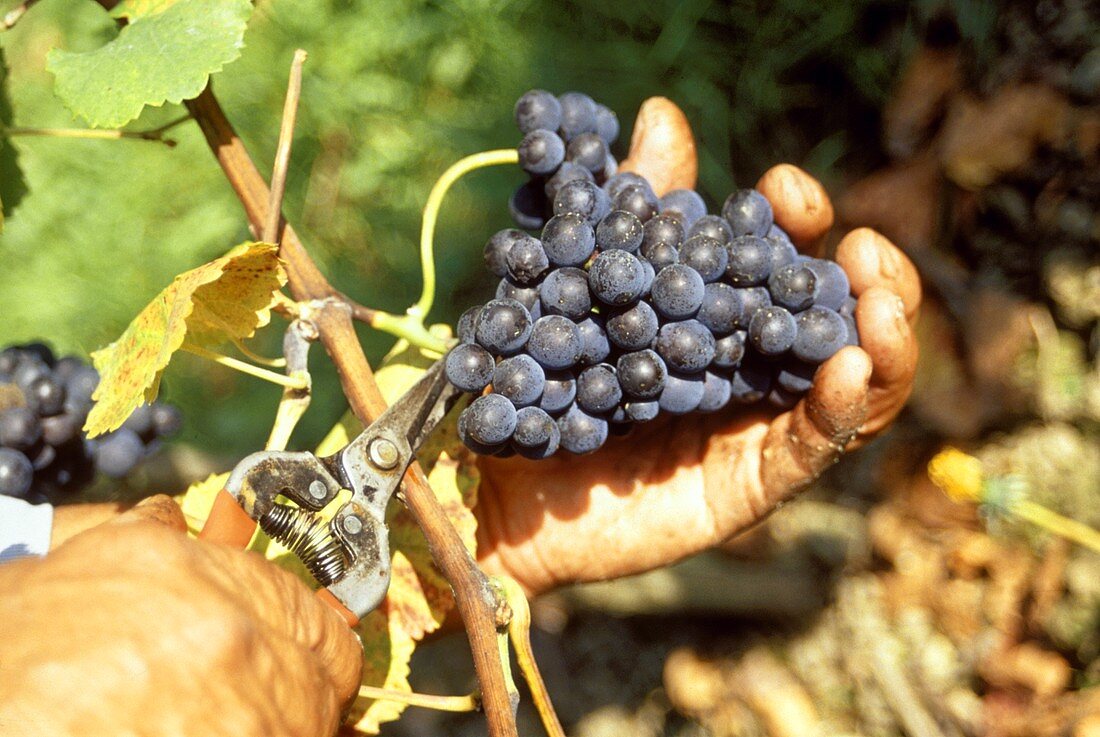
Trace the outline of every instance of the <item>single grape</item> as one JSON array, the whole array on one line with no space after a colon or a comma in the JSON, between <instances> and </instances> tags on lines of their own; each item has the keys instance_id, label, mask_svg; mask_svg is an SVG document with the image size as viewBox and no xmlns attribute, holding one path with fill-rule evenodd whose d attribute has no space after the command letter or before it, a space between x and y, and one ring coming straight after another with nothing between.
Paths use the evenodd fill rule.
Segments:
<instances>
[{"instance_id":1,"label":"single grape","mask_svg":"<svg viewBox=\"0 0 1100 737\"><path fill-rule=\"evenodd\" d=\"M622 390L619 384L614 367L605 363L600 363L586 368L579 373L577 380L577 404L586 411L595 414L606 412L612 409L622 398Z\"/></svg>"},{"instance_id":2,"label":"single grape","mask_svg":"<svg viewBox=\"0 0 1100 737\"><path fill-rule=\"evenodd\" d=\"M778 386L789 392L800 394L807 392L811 387L815 373L817 369L817 365L806 363L796 359L789 359L783 361L775 380Z\"/></svg>"},{"instance_id":3,"label":"single grape","mask_svg":"<svg viewBox=\"0 0 1100 737\"><path fill-rule=\"evenodd\" d=\"M735 369L740 365L745 353L745 347L747 339L747 331L739 330L717 340L715 344L715 355L712 361L712 366L718 369L727 370Z\"/></svg>"},{"instance_id":4,"label":"single grape","mask_svg":"<svg viewBox=\"0 0 1100 737\"><path fill-rule=\"evenodd\" d=\"M567 183L580 180L594 182L595 180L591 172L579 165L567 161L563 163L553 175L547 179L543 187L544 192L548 201L553 202L559 190Z\"/></svg>"},{"instance_id":5,"label":"single grape","mask_svg":"<svg viewBox=\"0 0 1100 737\"><path fill-rule=\"evenodd\" d=\"M744 307L743 312L743 320L739 327L746 329L751 318L756 312L765 307L771 306L772 302L768 290L764 287L751 287L747 288L737 288Z\"/></svg>"},{"instance_id":6,"label":"single grape","mask_svg":"<svg viewBox=\"0 0 1100 737\"><path fill-rule=\"evenodd\" d=\"M679 262L697 270L705 283L715 282L723 276L727 267L729 254L727 249L717 240L704 236L694 236L687 239L679 250Z\"/></svg>"},{"instance_id":7,"label":"single grape","mask_svg":"<svg viewBox=\"0 0 1100 737\"><path fill-rule=\"evenodd\" d=\"M610 353L609 337L606 330L604 317L599 315L593 315L578 322L577 326L582 338L582 349L579 364L584 365L591 365L604 361Z\"/></svg>"},{"instance_id":8,"label":"single grape","mask_svg":"<svg viewBox=\"0 0 1100 737\"><path fill-rule=\"evenodd\" d=\"M544 389L538 405L542 409L552 415L559 414L573 404L576 396L576 379L571 372L561 371L559 372L546 372Z\"/></svg>"},{"instance_id":9,"label":"single grape","mask_svg":"<svg viewBox=\"0 0 1100 737\"><path fill-rule=\"evenodd\" d=\"M646 273L638 259L627 251L619 250L610 250L599 253L593 260L589 268L588 279L590 290L595 297L605 304L613 306L623 306L635 301L640 297L644 289Z\"/></svg>"},{"instance_id":10,"label":"single grape","mask_svg":"<svg viewBox=\"0 0 1100 737\"><path fill-rule=\"evenodd\" d=\"M657 352L673 372L692 373L701 371L713 361L715 350L715 337L699 320L685 320L683 321L666 323L659 330L655 346Z\"/></svg>"},{"instance_id":11,"label":"single grape","mask_svg":"<svg viewBox=\"0 0 1100 737\"><path fill-rule=\"evenodd\" d=\"M556 421L543 411L533 407L527 407L517 411L517 425L513 437L513 448L524 457L536 460L548 458L554 454L560 446L560 430Z\"/></svg>"},{"instance_id":12,"label":"single grape","mask_svg":"<svg viewBox=\"0 0 1100 737\"><path fill-rule=\"evenodd\" d=\"M542 243L551 263L556 266L582 266L593 253L595 246L594 230L582 216L572 213L567 213L562 215L556 215L547 222L542 232Z\"/></svg>"},{"instance_id":13,"label":"single grape","mask_svg":"<svg viewBox=\"0 0 1100 737\"><path fill-rule=\"evenodd\" d=\"M714 412L721 409L727 405L731 398L732 387L730 379L709 370L704 372L704 388L703 395L697 408L701 412Z\"/></svg>"},{"instance_id":14,"label":"single grape","mask_svg":"<svg viewBox=\"0 0 1100 737\"><path fill-rule=\"evenodd\" d=\"M540 304L547 315L563 315L573 320L581 320L590 312L592 305L587 273L581 269L573 267L565 267L551 271L538 288Z\"/></svg>"},{"instance_id":15,"label":"single grape","mask_svg":"<svg viewBox=\"0 0 1100 737\"><path fill-rule=\"evenodd\" d=\"M25 393L32 384L42 377L47 377L51 375L51 371L48 365L35 355L29 353L19 364L12 375L13 382Z\"/></svg>"},{"instance_id":16,"label":"single grape","mask_svg":"<svg viewBox=\"0 0 1100 737\"><path fill-rule=\"evenodd\" d=\"M549 268L549 261L541 243L536 238L523 233L523 238L519 238L514 241L506 256L507 273L515 283L527 286L537 281Z\"/></svg>"},{"instance_id":17,"label":"single grape","mask_svg":"<svg viewBox=\"0 0 1100 737\"><path fill-rule=\"evenodd\" d=\"M659 208L659 201L649 188L631 184L621 188L612 200L612 210L624 210L632 213L644 223L656 215Z\"/></svg>"},{"instance_id":18,"label":"single grape","mask_svg":"<svg viewBox=\"0 0 1100 737\"><path fill-rule=\"evenodd\" d=\"M678 218L685 230L691 229L694 223L707 214L706 205L701 196L693 190L687 189L678 189L667 192L659 201L660 214L666 214Z\"/></svg>"},{"instance_id":19,"label":"single grape","mask_svg":"<svg viewBox=\"0 0 1100 737\"><path fill-rule=\"evenodd\" d=\"M90 401L91 397L98 385L100 378L97 370L90 366L85 365L74 371L66 381L65 385L67 400L72 400L78 402Z\"/></svg>"},{"instance_id":20,"label":"single grape","mask_svg":"<svg viewBox=\"0 0 1100 737\"><path fill-rule=\"evenodd\" d=\"M568 213L573 213L582 217L589 225L594 227L598 222L610 212L610 200L605 192L593 182L583 179L575 179L564 184L558 189L553 202L554 215L562 215Z\"/></svg>"},{"instance_id":21,"label":"single grape","mask_svg":"<svg viewBox=\"0 0 1100 737\"><path fill-rule=\"evenodd\" d=\"M554 172L564 160L566 149L565 144L557 134L550 130L536 129L526 134L517 148L520 166L531 175L548 175Z\"/></svg>"},{"instance_id":22,"label":"single grape","mask_svg":"<svg viewBox=\"0 0 1100 737\"><path fill-rule=\"evenodd\" d=\"M797 250L786 234L774 227L765 238L771 252L771 267L773 273L781 267L795 261L799 255ZM778 234L774 232L778 230Z\"/></svg>"},{"instance_id":23,"label":"single grape","mask_svg":"<svg viewBox=\"0 0 1100 737\"><path fill-rule=\"evenodd\" d=\"M153 405L153 419L155 432L158 437L163 438L172 436L179 432L182 426L182 414L178 408L172 405L161 403L157 403Z\"/></svg>"},{"instance_id":24,"label":"single grape","mask_svg":"<svg viewBox=\"0 0 1100 737\"><path fill-rule=\"evenodd\" d=\"M777 306L770 306L757 311L751 319L748 331L749 338L753 346L757 351L766 356L772 356L781 354L790 349L798 332L794 316L784 308Z\"/></svg>"},{"instance_id":25,"label":"single grape","mask_svg":"<svg viewBox=\"0 0 1100 737\"><path fill-rule=\"evenodd\" d=\"M466 420L466 431L472 439L486 446L495 446L508 440L516 429L517 411L511 401L501 394L494 393L477 397L462 413Z\"/></svg>"},{"instance_id":26,"label":"single grape","mask_svg":"<svg viewBox=\"0 0 1100 737\"><path fill-rule=\"evenodd\" d=\"M766 235L773 224L773 214L771 206L767 199L756 190L748 189L742 189L730 195L725 202L722 209L722 215L729 223L735 236L747 235L762 236Z\"/></svg>"},{"instance_id":27,"label":"single grape","mask_svg":"<svg viewBox=\"0 0 1100 737\"><path fill-rule=\"evenodd\" d=\"M704 215L691 226L687 233L687 237L701 235L718 241L726 247L733 239L732 229L725 219L717 215Z\"/></svg>"},{"instance_id":28,"label":"single grape","mask_svg":"<svg viewBox=\"0 0 1100 737\"><path fill-rule=\"evenodd\" d=\"M801 311L812 305L818 294L818 280L815 272L804 263L793 262L782 266L769 277L768 284L768 289L773 302L793 312Z\"/></svg>"},{"instance_id":29,"label":"single grape","mask_svg":"<svg viewBox=\"0 0 1100 737\"><path fill-rule=\"evenodd\" d=\"M20 350L12 345L0 351L0 374L10 376L15 370L21 360L22 354Z\"/></svg>"},{"instance_id":30,"label":"single grape","mask_svg":"<svg viewBox=\"0 0 1100 737\"><path fill-rule=\"evenodd\" d=\"M639 174L632 172L619 172L610 177L604 185L604 188L612 199L626 186L635 185L652 190L647 180Z\"/></svg>"},{"instance_id":31,"label":"single grape","mask_svg":"<svg viewBox=\"0 0 1100 737\"><path fill-rule=\"evenodd\" d=\"M705 292L705 284L699 273L694 269L683 264L673 264L658 271L651 286L650 300L656 310L664 317L671 320L681 320L692 317L700 310Z\"/></svg>"},{"instance_id":32,"label":"single grape","mask_svg":"<svg viewBox=\"0 0 1100 737\"><path fill-rule=\"evenodd\" d=\"M79 436L83 419L67 412L40 419L42 440L49 445L60 446L73 440Z\"/></svg>"},{"instance_id":33,"label":"single grape","mask_svg":"<svg viewBox=\"0 0 1100 737\"><path fill-rule=\"evenodd\" d=\"M713 333L717 336L726 335L732 332L744 323L744 307L743 290L737 289L725 283L717 282L705 285L702 304L696 318Z\"/></svg>"},{"instance_id":34,"label":"single grape","mask_svg":"<svg viewBox=\"0 0 1100 737\"><path fill-rule=\"evenodd\" d=\"M860 340L856 320L852 316L841 315L841 316L845 323L847 331L846 341L845 345L860 346Z\"/></svg>"},{"instance_id":35,"label":"single grape","mask_svg":"<svg viewBox=\"0 0 1100 737\"><path fill-rule=\"evenodd\" d=\"M536 230L541 228L545 225L550 205L542 184L537 180L532 179L516 189L509 201L509 211L515 223L521 228L528 230Z\"/></svg>"},{"instance_id":36,"label":"single grape","mask_svg":"<svg viewBox=\"0 0 1100 737\"><path fill-rule=\"evenodd\" d=\"M35 412L26 407L12 407L0 413L0 445L19 450L30 448L41 438L41 428L39 420Z\"/></svg>"},{"instance_id":37,"label":"single grape","mask_svg":"<svg viewBox=\"0 0 1100 737\"><path fill-rule=\"evenodd\" d=\"M51 348L46 343L36 341L30 343L24 344L18 347L23 354L32 356L43 363L48 367L52 368L56 361L56 357Z\"/></svg>"},{"instance_id":38,"label":"single grape","mask_svg":"<svg viewBox=\"0 0 1100 737\"><path fill-rule=\"evenodd\" d=\"M664 361L657 353L649 349L644 349L639 351L626 353L619 357L616 366L618 380L624 393L633 399L655 399L663 387L667 369Z\"/></svg>"},{"instance_id":39,"label":"single grape","mask_svg":"<svg viewBox=\"0 0 1100 737\"><path fill-rule=\"evenodd\" d=\"M511 228L499 231L489 238L483 250L485 265L489 272L498 277L505 277L508 273L507 256L515 242L532 237L518 229Z\"/></svg>"},{"instance_id":40,"label":"single grape","mask_svg":"<svg viewBox=\"0 0 1100 737\"><path fill-rule=\"evenodd\" d=\"M648 401L631 401L624 405L624 411L628 419L637 422L646 422L656 418L660 410L660 406L658 400L650 400Z\"/></svg>"},{"instance_id":41,"label":"single grape","mask_svg":"<svg viewBox=\"0 0 1100 737\"><path fill-rule=\"evenodd\" d=\"M508 277L506 277L499 282L495 295L497 300L508 299L516 301L523 305L528 311L533 321L542 314L539 302L539 288L533 284L528 286L519 284Z\"/></svg>"},{"instance_id":42,"label":"single grape","mask_svg":"<svg viewBox=\"0 0 1100 737\"><path fill-rule=\"evenodd\" d=\"M584 346L580 330L572 320L560 315L548 315L535 320L526 348L529 355L545 369L564 369L572 367L579 361Z\"/></svg>"},{"instance_id":43,"label":"single grape","mask_svg":"<svg viewBox=\"0 0 1100 737\"><path fill-rule=\"evenodd\" d=\"M532 322L529 311L520 303L510 299L495 299L483 306L479 315L475 334L477 343L495 355L510 355L522 349L531 332Z\"/></svg>"},{"instance_id":44,"label":"single grape","mask_svg":"<svg viewBox=\"0 0 1100 737\"><path fill-rule=\"evenodd\" d=\"M837 312L844 306L850 296L850 284L847 275L841 266L835 262L824 259L811 259L804 264L813 271L817 277L818 289L814 304Z\"/></svg>"},{"instance_id":45,"label":"single grape","mask_svg":"<svg viewBox=\"0 0 1100 737\"><path fill-rule=\"evenodd\" d=\"M653 265L650 261L643 259L638 259L643 269L643 283L641 297L646 298L650 297L652 284L655 277L655 269Z\"/></svg>"},{"instance_id":46,"label":"single grape","mask_svg":"<svg viewBox=\"0 0 1100 737\"><path fill-rule=\"evenodd\" d=\"M705 387L703 374L699 373L688 375L671 372L666 377L664 386L658 400L660 410L674 415L687 414L697 409L703 397Z\"/></svg>"},{"instance_id":47,"label":"single grape","mask_svg":"<svg viewBox=\"0 0 1100 737\"><path fill-rule=\"evenodd\" d=\"M795 406L800 398L800 395L788 391L778 386L773 386L767 396L768 403L777 408L782 409L789 409Z\"/></svg>"},{"instance_id":48,"label":"single grape","mask_svg":"<svg viewBox=\"0 0 1100 737\"><path fill-rule=\"evenodd\" d=\"M556 130L561 126L562 108L556 97L544 90L534 89L525 93L517 101L514 108L514 117L517 126L522 133L529 133L537 129Z\"/></svg>"},{"instance_id":49,"label":"single grape","mask_svg":"<svg viewBox=\"0 0 1100 737\"><path fill-rule=\"evenodd\" d=\"M731 242L728 248L729 254L726 274L732 284L736 286L752 286L765 284L771 272L771 248L763 238L749 235L735 237Z\"/></svg>"},{"instance_id":50,"label":"single grape","mask_svg":"<svg viewBox=\"0 0 1100 737\"><path fill-rule=\"evenodd\" d=\"M34 379L23 391L29 407L42 417L58 414L63 409L65 397L65 389L60 380L51 374L47 374Z\"/></svg>"},{"instance_id":51,"label":"single grape","mask_svg":"<svg viewBox=\"0 0 1100 737\"><path fill-rule=\"evenodd\" d=\"M444 372L449 382L461 391L473 393L481 392L492 380L495 366L495 362L492 355L480 345L463 343L453 348L447 355L444 366Z\"/></svg>"},{"instance_id":52,"label":"single grape","mask_svg":"<svg viewBox=\"0 0 1100 737\"><path fill-rule=\"evenodd\" d=\"M639 302L629 308L612 311L606 319L606 331L607 339L618 348L628 351L635 351L650 347L657 335L659 324L656 314L647 302Z\"/></svg>"},{"instance_id":53,"label":"single grape","mask_svg":"<svg viewBox=\"0 0 1100 737\"><path fill-rule=\"evenodd\" d=\"M854 317L856 308L858 303L857 299L850 294L845 300L842 306L836 311L843 317Z\"/></svg>"},{"instance_id":54,"label":"single grape","mask_svg":"<svg viewBox=\"0 0 1100 737\"><path fill-rule=\"evenodd\" d=\"M798 358L809 363L822 363L846 345L848 338L848 329L843 318L836 311L820 306L813 306L795 315L797 334L791 347L792 353Z\"/></svg>"},{"instance_id":55,"label":"single grape","mask_svg":"<svg viewBox=\"0 0 1100 737\"><path fill-rule=\"evenodd\" d=\"M597 109L596 104L590 96L579 92L566 92L558 97L562 112L559 129L566 140L570 140L579 134L597 131Z\"/></svg>"},{"instance_id":56,"label":"single grape","mask_svg":"<svg viewBox=\"0 0 1100 737\"><path fill-rule=\"evenodd\" d=\"M122 426L123 428L131 430L142 438L143 443L151 442L155 437L153 405L145 403L138 406L126 419Z\"/></svg>"},{"instance_id":57,"label":"single grape","mask_svg":"<svg viewBox=\"0 0 1100 737\"><path fill-rule=\"evenodd\" d=\"M528 354L521 354L502 360L496 365L492 379L492 391L509 399L516 408L536 404L543 393L545 382L545 373L541 366Z\"/></svg>"},{"instance_id":58,"label":"single grape","mask_svg":"<svg viewBox=\"0 0 1100 737\"><path fill-rule=\"evenodd\" d=\"M127 475L144 456L144 444L139 436L131 430L120 428L97 439L94 451L94 460L96 469L105 475L114 478L121 478Z\"/></svg>"},{"instance_id":59,"label":"single grape","mask_svg":"<svg viewBox=\"0 0 1100 737\"><path fill-rule=\"evenodd\" d=\"M772 383L772 374L768 367L754 361L743 361L740 367L731 376L731 397L740 403L747 404L759 401L765 397L770 390Z\"/></svg>"},{"instance_id":60,"label":"single grape","mask_svg":"<svg viewBox=\"0 0 1100 737\"><path fill-rule=\"evenodd\" d=\"M23 453L10 448L0 447L0 495L18 498L25 498L29 495L33 481L34 471L32 463Z\"/></svg>"},{"instance_id":61,"label":"single grape","mask_svg":"<svg viewBox=\"0 0 1100 737\"><path fill-rule=\"evenodd\" d=\"M643 243L640 252L642 259L650 263L656 273L671 265L678 263L679 259L679 253L677 248L666 242L657 242L650 244Z\"/></svg>"},{"instance_id":62,"label":"single grape","mask_svg":"<svg viewBox=\"0 0 1100 737\"><path fill-rule=\"evenodd\" d=\"M463 312L456 324L456 334L460 341L464 343L473 343L475 339L476 319L482 306L478 305L470 308Z\"/></svg>"},{"instance_id":63,"label":"single grape","mask_svg":"<svg viewBox=\"0 0 1100 737\"><path fill-rule=\"evenodd\" d=\"M583 454L595 451L605 443L608 435L608 422L601 418L593 416L575 405L557 420L561 438L561 447L574 454Z\"/></svg>"},{"instance_id":64,"label":"single grape","mask_svg":"<svg viewBox=\"0 0 1100 737\"><path fill-rule=\"evenodd\" d=\"M599 136L605 141L608 146L615 142L618 137L620 131L620 127L618 119L615 113L607 107L601 104L596 104L596 129Z\"/></svg>"},{"instance_id":65,"label":"single grape","mask_svg":"<svg viewBox=\"0 0 1100 737\"><path fill-rule=\"evenodd\" d=\"M609 152L607 144L596 132L579 134L571 139L567 145L565 159L584 167L595 174L603 170Z\"/></svg>"},{"instance_id":66,"label":"single grape","mask_svg":"<svg viewBox=\"0 0 1100 737\"><path fill-rule=\"evenodd\" d=\"M632 253L636 253L641 245L643 237L643 226L640 220L633 214L625 211L615 210L606 215L599 223L596 228L596 246L602 250L622 250Z\"/></svg>"}]
</instances>

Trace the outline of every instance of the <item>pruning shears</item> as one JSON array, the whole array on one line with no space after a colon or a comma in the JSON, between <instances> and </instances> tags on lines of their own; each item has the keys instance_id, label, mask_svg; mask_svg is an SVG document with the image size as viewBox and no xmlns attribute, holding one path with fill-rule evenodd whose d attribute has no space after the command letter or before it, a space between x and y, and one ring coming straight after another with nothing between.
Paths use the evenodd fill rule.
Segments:
<instances>
[{"instance_id":1,"label":"pruning shears","mask_svg":"<svg viewBox=\"0 0 1100 737\"><path fill-rule=\"evenodd\" d=\"M335 600L347 611L343 614L361 618L380 604L390 583L390 559L386 508L418 450L461 393L446 380L441 360L435 362L415 385L346 446L331 456L319 457L309 452L261 451L245 457L234 468L201 536L210 539L240 543L245 525L250 537L256 523L269 535L292 550ZM327 521L316 515L336 498L343 488L352 494ZM278 497L292 500L297 506L285 505Z\"/></svg>"}]
</instances>

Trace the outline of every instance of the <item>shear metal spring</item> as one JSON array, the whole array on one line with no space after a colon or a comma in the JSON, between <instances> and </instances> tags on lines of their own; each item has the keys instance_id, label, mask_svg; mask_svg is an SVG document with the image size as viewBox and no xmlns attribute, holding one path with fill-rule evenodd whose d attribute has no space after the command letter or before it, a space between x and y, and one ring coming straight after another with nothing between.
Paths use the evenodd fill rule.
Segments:
<instances>
[{"instance_id":1,"label":"shear metal spring","mask_svg":"<svg viewBox=\"0 0 1100 737\"><path fill-rule=\"evenodd\" d=\"M276 503L259 519L259 525L266 534L286 547L297 556L318 582L328 587L343 576L347 566L347 556L343 545L333 534L327 522L313 513L285 505Z\"/></svg>"}]
</instances>

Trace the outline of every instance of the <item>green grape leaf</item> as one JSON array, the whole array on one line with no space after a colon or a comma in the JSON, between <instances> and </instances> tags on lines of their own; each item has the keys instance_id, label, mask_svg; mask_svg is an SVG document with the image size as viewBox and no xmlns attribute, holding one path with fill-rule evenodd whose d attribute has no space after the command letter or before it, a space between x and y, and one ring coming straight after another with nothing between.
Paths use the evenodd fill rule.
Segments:
<instances>
[{"instance_id":1,"label":"green grape leaf","mask_svg":"<svg viewBox=\"0 0 1100 737\"><path fill-rule=\"evenodd\" d=\"M9 80L9 73L3 49L0 49L0 232L2 232L5 218L11 214L13 208L17 206L27 192L27 186L18 162L18 153L11 143L11 139L4 131L13 124L13 113L8 90Z\"/></svg>"},{"instance_id":2,"label":"green grape leaf","mask_svg":"<svg viewBox=\"0 0 1100 737\"><path fill-rule=\"evenodd\" d=\"M180 0L122 0L110 13L113 18L123 18L133 22L139 18L152 16L163 11L176 4Z\"/></svg>"},{"instance_id":3,"label":"green grape leaf","mask_svg":"<svg viewBox=\"0 0 1100 737\"><path fill-rule=\"evenodd\" d=\"M276 293L286 282L286 275L278 258L277 247L270 244L246 243L231 250L228 254L180 275L142 310L113 344L92 353L92 361L102 377L93 395L95 402L84 427L90 438L119 427L139 404L155 400L163 372L175 352L183 345L185 338L194 345L213 345L229 339L245 339L270 321L270 309Z\"/></svg>"},{"instance_id":4,"label":"green grape leaf","mask_svg":"<svg viewBox=\"0 0 1100 737\"><path fill-rule=\"evenodd\" d=\"M146 0L127 3L118 11L130 21L111 42L94 51L74 52L55 49L48 54L47 67L55 76L55 92L72 112L97 127L119 127L136 118L146 105L159 106L166 102L177 103L197 96L206 85L208 78L240 55L247 22L252 10L249 0Z\"/></svg>"}]
</instances>

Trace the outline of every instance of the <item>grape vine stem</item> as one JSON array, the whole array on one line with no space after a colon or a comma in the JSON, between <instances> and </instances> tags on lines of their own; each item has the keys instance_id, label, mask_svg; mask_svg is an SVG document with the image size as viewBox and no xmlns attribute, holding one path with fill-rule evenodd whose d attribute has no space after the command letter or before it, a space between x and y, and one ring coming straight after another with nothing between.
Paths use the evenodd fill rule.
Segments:
<instances>
[{"instance_id":1,"label":"grape vine stem","mask_svg":"<svg viewBox=\"0 0 1100 737\"><path fill-rule=\"evenodd\" d=\"M431 556L453 588L457 607L464 622L479 683L490 737L517 737L518 733L506 684L504 669L497 652L495 612L500 604L489 581L465 547L431 489L420 465L414 462L404 476L404 499L425 535ZM327 305L319 310L314 320L324 346L335 365L348 402L356 416L367 425L387 408L354 330L353 308L327 281L305 249L292 227L283 219L279 241L281 257L286 264L290 289L296 301L325 300ZM270 191L209 86L196 98L186 103L245 210L251 226L260 233L267 218Z\"/></svg>"},{"instance_id":2,"label":"grape vine stem","mask_svg":"<svg viewBox=\"0 0 1100 737\"><path fill-rule=\"evenodd\" d=\"M164 133L190 119L190 115L184 115L156 128L136 131L115 129L67 128L55 128L8 126L0 127L0 131L9 136L42 137L107 140L121 140L126 139L148 141L161 143L171 148L177 145L176 140L164 138Z\"/></svg>"}]
</instances>

